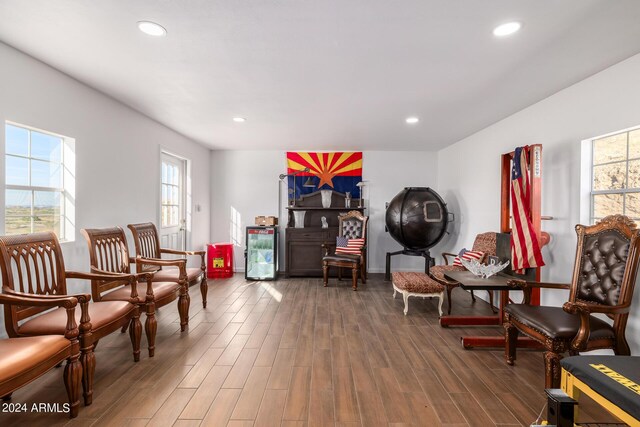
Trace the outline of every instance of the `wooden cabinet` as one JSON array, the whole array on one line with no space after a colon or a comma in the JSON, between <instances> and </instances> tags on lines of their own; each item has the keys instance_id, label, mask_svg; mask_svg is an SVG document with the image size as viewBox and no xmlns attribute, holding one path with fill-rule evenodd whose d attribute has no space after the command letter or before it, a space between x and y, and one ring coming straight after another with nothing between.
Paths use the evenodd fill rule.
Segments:
<instances>
[{"instance_id":1,"label":"wooden cabinet","mask_svg":"<svg viewBox=\"0 0 640 427\"><path fill-rule=\"evenodd\" d=\"M296 202L296 206L288 206L288 218L285 231L285 273L287 277L322 277L322 258L324 254L323 244L327 244L330 248L330 252L333 252L338 234L338 216L352 210L364 211L364 208L357 208L359 199L351 199L351 207L345 207L345 195L337 192L332 192L331 206L327 208L322 207L320 191L318 191L302 197ZM295 227L294 212L304 212L304 227ZM326 219L329 228L322 228L322 216Z\"/></svg>"}]
</instances>

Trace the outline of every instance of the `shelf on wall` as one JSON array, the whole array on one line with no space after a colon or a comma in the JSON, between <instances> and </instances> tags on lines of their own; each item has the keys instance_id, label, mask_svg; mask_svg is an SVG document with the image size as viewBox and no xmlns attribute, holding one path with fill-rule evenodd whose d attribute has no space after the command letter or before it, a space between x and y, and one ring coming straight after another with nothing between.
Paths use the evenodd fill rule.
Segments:
<instances>
[{"instance_id":1,"label":"shelf on wall","mask_svg":"<svg viewBox=\"0 0 640 427\"><path fill-rule=\"evenodd\" d=\"M365 210L365 208L353 207L348 208L346 207L331 207L327 208L319 207L306 207L297 206L293 207L286 207L286 209L291 210L324 210L345 211L349 211L354 210L361 211Z\"/></svg>"}]
</instances>

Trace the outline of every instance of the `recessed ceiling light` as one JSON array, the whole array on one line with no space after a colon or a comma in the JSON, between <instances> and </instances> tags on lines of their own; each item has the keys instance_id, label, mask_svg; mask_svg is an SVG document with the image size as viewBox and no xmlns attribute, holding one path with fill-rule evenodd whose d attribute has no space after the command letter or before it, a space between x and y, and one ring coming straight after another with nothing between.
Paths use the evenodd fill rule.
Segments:
<instances>
[{"instance_id":1,"label":"recessed ceiling light","mask_svg":"<svg viewBox=\"0 0 640 427\"><path fill-rule=\"evenodd\" d=\"M233 121L238 123L242 123L246 121L246 118L240 117L235 117L234 116Z\"/></svg>"},{"instance_id":2,"label":"recessed ceiling light","mask_svg":"<svg viewBox=\"0 0 640 427\"><path fill-rule=\"evenodd\" d=\"M501 37L510 35L516 32L521 28L522 24L519 22L510 22L498 26L498 27L494 28L493 33L496 36Z\"/></svg>"},{"instance_id":3,"label":"recessed ceiling light","mask_svg":"<svg viewBox=\"0 0 640 427\"><path fill-rule=\"evenodd\" d=\"M415 117L409 117L404 121L409 124L415 124L419 122L419 118Z\"/></svg>"},{"instance_id":4,"label":"recessed ceiling light","mask_svg":"<svg viewBox=\"0 0 640 427\"><path fill-rule=\"evenodd\" d=\"M165 28L158 24L150 21L139 21L137 24L140 31L148 35L154 36L158 37L166 35L167 32Z\"/></svg>"}]
</instances>

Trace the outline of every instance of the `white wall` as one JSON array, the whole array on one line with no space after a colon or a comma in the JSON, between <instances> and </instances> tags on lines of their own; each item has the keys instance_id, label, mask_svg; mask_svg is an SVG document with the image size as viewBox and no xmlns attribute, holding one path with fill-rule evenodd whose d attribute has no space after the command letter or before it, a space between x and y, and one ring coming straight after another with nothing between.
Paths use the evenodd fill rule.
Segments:
<instances>
[{"instance_id":1,"label":"white wall","mask_svg":"<svg viewBox=\"0 0 640 427\"><path fill-rule=\"evenodd\" d=\"M456 231L442 249L455 250L472 244L474 236L479 232L499 229L500 187L500 155L518 146L543 143L543 169L542 214L553 216L555 220L543 222L543 229L551 234L551 242L543 251L547 265L542 271L543 280L566 282L570 281L576 242L574 225L580 222L580 190L581 140L634 126L640 125L640 86L637 81L640 74L640 54L631 58L566 89L495 124L443 150L438 153L438 185L441 195L460 213L454 227ZM640 290L635 293L633 311L627 329L627 335L634 354L640 354ZM542 304L561 305L567 298L563 292L547 291L542 294ZM494 103L500 100L487 100Z\"/></svg>"},{"instance_id":2,"label":"white wall","mask_svg":"<svg viewBox=\"0 0 640 427\"><path fill-rule=\"evenodd\" d=\"M126 223L158 221L160 147L191 160L192 204L201 206L200 212L193 210L190 248L202 248L209 238L210 213L209 208L209 150L102 94L12 48L0 43L0 155L4 155L4 121L8 120L76 138L76 242L63 243L66 268L88 271L89 259L85 241L80 232L81 228L121 225L127 232ZM70 291L89 290L88 284L72 284ZM1 163L0 184L4 186L4 158ZM0 194L0 205L4 206L4 190ZM0 222L4 223L4 208L0 213ZM130 250L134 250L129 233ZM0 324L0 331L4 333L4 327Z\"/></svg>"},{"instance_id":3,"label":"white wall","mask_svg":"<svg viewBox=\"0 0 640 427\"><path fill-rule=\"evenodd\" d=\"M285 151L211 151L211 189L212 211L211 233L212 241L230 241L230 217L232 208L238 211L241 217L240 227L242 239L240 245L235 248L235 268L239 271L244 270L244 226L253 225L255 215L278 215L278 175L286 171ZM436 187L436 154L431 152L364 151L363 156L363 178L366 182L365 196L368 200L366 205L369 218L369 239L368 244L370 272L383 272L385 265L385 255L387 251L395 251L402 248L384 231L385 202L389 201L406 186L423 186ZM424 267L423 258L396 256L392 262L392 268L421 271ZM286 184L282 184L283 206L286 206ZM281 256L281 268L284 269L284 261Z\"/></svg>"}]
</instances>

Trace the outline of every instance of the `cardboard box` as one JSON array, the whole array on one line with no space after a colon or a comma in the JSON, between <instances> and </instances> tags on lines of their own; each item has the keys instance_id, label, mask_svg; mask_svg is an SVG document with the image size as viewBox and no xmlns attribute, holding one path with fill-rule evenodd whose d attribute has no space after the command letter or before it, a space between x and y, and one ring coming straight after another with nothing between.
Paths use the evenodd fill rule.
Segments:
<instances>
[{"instance_id":1,"label":"cardboard box","mask_svg":"<svg viewBox=\"0 0 640 427\"><path fill-rule=\"evenodd\" d=\"M274 216L256 216L255 219L255 225L264 226L274 226L278 225L278 218Z\"/></svg>"}]
</instances>

